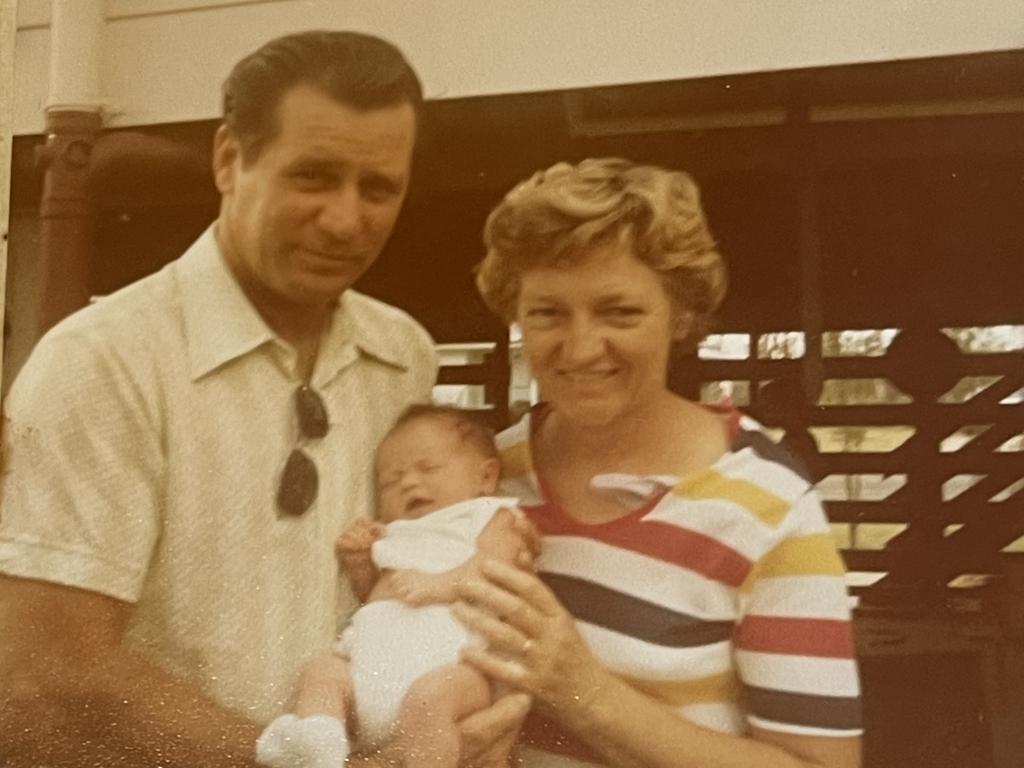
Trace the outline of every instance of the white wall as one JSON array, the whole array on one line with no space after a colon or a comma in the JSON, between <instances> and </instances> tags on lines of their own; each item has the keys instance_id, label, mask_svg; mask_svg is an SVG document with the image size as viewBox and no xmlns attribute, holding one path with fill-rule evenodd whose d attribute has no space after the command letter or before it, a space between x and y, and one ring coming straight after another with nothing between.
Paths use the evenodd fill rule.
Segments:
<instances>
[{"instance_id":1,"label":"white wall","mask_svg":"<svg viewBox=\"0 0 1024 768\"><path fill-rule=\"evenodd\" d=\"M8 107L12 100L13 78L12 74L14 59L12 50L15 37L15 11L14 0L0 0L0 327L5 316L5 286L7 266L9 219L9 188L12 147L11 116ZM0 343L0 380L2 380L4 344Z\"/></svg>"},{"instance_id":2,"label":"white wall","mask_svg":"<svg viewBox=\"0 0 1024 768\"><path fill-rule=\"evenodd\" d=\"M107 21L103 71L105 93L113 111L112 126L207 119L218 115L218 85L235 60L265 40L285 32L314 27L348 28L380 34L400 45L420 72L430 99L543 90L999 50L1024 47L1024 5L1021 0L629 0L213 0L106 0ZM13 125L16 135L42 131L48 66L49 0L19 0Z\"/></svg>"}]
</instances>

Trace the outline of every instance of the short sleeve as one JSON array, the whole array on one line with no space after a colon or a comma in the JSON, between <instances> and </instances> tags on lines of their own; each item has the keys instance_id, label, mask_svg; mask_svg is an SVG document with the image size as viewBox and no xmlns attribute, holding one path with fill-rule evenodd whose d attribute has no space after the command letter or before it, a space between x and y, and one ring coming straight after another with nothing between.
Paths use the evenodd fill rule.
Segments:
<instances>
[{"instance_id":1,"label":"short sleeve","mask_svg":"<svg viewBox=\"0 0 1024 768\"><path fill-rule=\"evenodd\" d=\"M767 552L757 561L742 588L742 614L734 633L735 665L743 687L743 700L749 723L764 729L805 735L850 736L861 733L860 692L844 569L816 493L810 490L799 497L783 521Z\"/></svg>"},{"instance_id":2,"label":"short sleeve","mask_svg":"<svg viewBox=\"0 0 1024 768\"><path fill-rule=\"evenodd\" d=\"M138 599L159 531L163 463L158 424L136 371L111 347L84 333L57 330L41 340L19 376L4 405L3 466L0 487L0 571L15 577L39 579L102 593L128 602Z\"/></svg>"}]
</instances>

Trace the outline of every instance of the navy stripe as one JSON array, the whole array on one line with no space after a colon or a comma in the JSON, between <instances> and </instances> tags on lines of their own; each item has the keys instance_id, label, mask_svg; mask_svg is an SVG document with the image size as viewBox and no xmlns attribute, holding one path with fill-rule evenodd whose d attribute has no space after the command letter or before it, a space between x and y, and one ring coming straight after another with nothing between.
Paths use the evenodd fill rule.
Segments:
<instances>
[{"instance_id":1,"label":"navy stripe","mask_svg":"<svg viewBox=\"0 0 1024 768\"><path fill-rule=\"evenodd\" d=\"M813 484L812 474L804 463L787 449L774 442L765 434L759 430L741 429L734 442L733 451L738 451L747 447L751 448L760 458L785 466L810 484Z\"/></svg>"},{"instance_id":2,"label":"navy stripe","mask_svg":"<svg viewBox=\"0 0 1024 768\"><path fill-rule=\"evenodd\" d=\"M744 703L751 714L773 722L835 730L854 730L862 727L861 704L859 697L844 697L793 693L744 685Z\"/></svg>"},{"instance_id":3,"label":"navy stripe","mask_svg":"<svg viewBox=\"0 0 1024 768\"><path fill-rule=\"evenodd\" d=\"M574 577L542 572L539 576L552 590L566 609L578 620L661 646L680 648L710 645L731 639L734 628L733 621L707 621Z\"/></svg>"}]
</instances>

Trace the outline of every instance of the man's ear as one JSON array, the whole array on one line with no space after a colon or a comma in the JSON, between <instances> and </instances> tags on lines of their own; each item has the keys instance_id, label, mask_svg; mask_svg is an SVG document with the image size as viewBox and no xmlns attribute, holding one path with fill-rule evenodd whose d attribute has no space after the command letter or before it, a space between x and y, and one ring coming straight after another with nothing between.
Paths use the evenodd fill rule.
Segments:
<instances>
[{"instance_id":1,"label":"man's ear","mask_svg":"<svg viewBox=\"0 0 1024 768\"><path fill-rule=\"evenodd\" d=\"M216 131L213 144L212 168L216 187L221 194L232 192L234 185L234 176L236 167L241 161L241 147L233 132L226 125L221 124Z\"/></svg>"},{"instance_id":2,"label":"man's ear","mask_svg":"<svg viewBox=\"0 0 1024 768\"><path fill-rule=\"evenodd\" d=\"M481 491L483 495L493 495L496 491L500 474L500 463L498 459L492 458L488 458L481 463Z\"/></svg>"}]
</instances>

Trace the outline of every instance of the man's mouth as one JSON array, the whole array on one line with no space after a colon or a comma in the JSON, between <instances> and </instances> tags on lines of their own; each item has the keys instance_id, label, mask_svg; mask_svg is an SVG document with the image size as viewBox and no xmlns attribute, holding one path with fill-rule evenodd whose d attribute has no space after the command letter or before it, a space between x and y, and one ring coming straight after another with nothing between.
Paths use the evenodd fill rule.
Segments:
<instances>
[{"instance_id":1,"label":"man's mouth","mask_svg":"<svg viewBox=\"0 0 1024 768\"><path fill-rule=\"evenodd\" d=\"M363 260L362 256L358 254L350 252L338 252L324 251L312 249L303 249L303 252L311 263L315 266L336 267L340 265L345 265L362 264Z\"/></svg>"}]
</instances>

